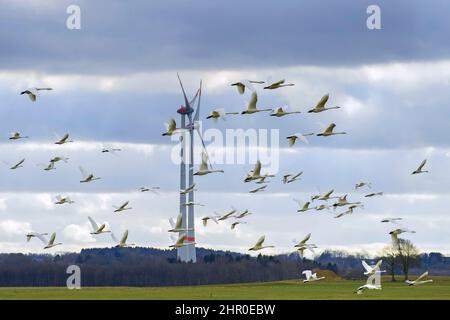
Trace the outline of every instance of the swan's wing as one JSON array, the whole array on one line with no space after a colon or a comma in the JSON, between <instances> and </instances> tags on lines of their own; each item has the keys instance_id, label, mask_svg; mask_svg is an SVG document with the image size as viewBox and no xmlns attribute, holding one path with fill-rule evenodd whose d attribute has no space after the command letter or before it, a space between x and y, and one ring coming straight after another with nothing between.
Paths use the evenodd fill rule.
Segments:
<instances>
[{"instance_id":1,"label":"swan's wing","mask_svg":"<svg viewBox=\"0 0 450 320\"><path fill-rule=\"evenodd\" d=\"M256 176L260 176L261 167L261 163L260 160L257 160L256 165L255 163L255 168L253 172L253 175Z\"/></svg>"},{"instance_id":2,"label":"swan's wing","mask_svg":"<svg viewBox=\"0 0 450 320\"><path fill-rule=\"evenodd\" d=\"M126 230L123 235L120 241L120 243L124 244L124 242L125 244L128 236L128 230Z\"/></svg>"},{"instance_id":3,"label":"swan's wing","mask_svg":"<svg viewBox=\"0 0 450 320\"><path fill-rule=\"evenodd\" d=\"M111 237L115 243L119 243L119 242L114 233L112 231L111 233Z\"/></svg>"},{"instance_id":4,"label":"swan's wing","mask_svg":"<svg viewBox=\"0 0 450 320\"><path fill-rule=\"evenodd\" d=\"M176 224L175 225L175 229L180 229L182 226L182 214L180 213L177 218Z\"/></svg>"},{"instance_id":5,"label":"swan's wing","mask_svg":"<svg viewBox=\"0 0 450 320\"><path fill-rule=\"evenodd\" d=\"M375 265L373 269L376 270L380 270L381 268L382 260L379 260Z\"/></svg>"},{"instance_id":6,"label":"swan's wing","mask_svg":"<svg viewBox=\"0 0 450 320\"><path fill-rule=\"evenodd\" d=\"M368 272L372 271L372 267L369 265L363 260L362 259L362 264L365 270Z\"/></svg>"},{"instance_id":7,"label":"swan's wing","mask_svg":"<svg viewBox=\"0 0 450 320\"><path fill-rule=\"evenodd\" d=\"M255 110L258 108L256 107L257 101L257 93L255 92L253 92L251 96L250 102L249 102L248 106L248 110Z\"/></svg>"},{"instance_id":8,"label":"swan's wing","mask_svg":"<svg viewBox=\"0 0 450 320\"><path fill-rule=\"evenodd\" d=\"M425 272L421 275L414 281L418 282L419 281L428 275L428 271Z\"/></svg>"},{"instance_id":9,"label":"swan's wing","mask_svg":"<svg viewBox=\"0 0 450 320\"><path fill-rule=\"evenodd\" d=\"M88 217L88 218L92 226L94 232L98 230L98 226L96 222L89 216Z\"/></svg>"},{"instance_id":10,"label":"swan's wing","mask_svg":"<svg viewBox=\"0 0 450 320\"><path fill-rule=\"evenodd\" d=\"M83 178L86 178L88 174L87 173L83 167L79 166L79 169L81 173Z\"/></svg>"},{"instance_id":11,"label":"swan's wing","mask_svg":"<svg viewBox=\"0 0 450 320\"><path fill-rule=\"evenodd\" d=\"M264 235L260 237L255 245L256 246L262 246L262 245L265 240L265 236Z\"/></svg>"},{"instance_id":12,"label":"swan's wing","mask_svg":"<svg viewBox=\"0 0 450 320\"><path fill-rule=\"evenodd\" d=\"M324 133L325 133L329 134L333 132L333 128L334 129L336 125L333 123L332 123L325 129Z\"/></svg>"},{"instance_id":13,"label":"swan's wing","mask_svg":"<svg viewBox=\"0 0 450 320\"><path fill-rule=\"evenodd\" d=\"M307 280L308 280L310 279L312 275L312 271L310 270L305 270L301 273L304 274Z\"/></svg>"},{"instance_id":14,"label":"swan's wing","mask_svg":"<svg viewBox=\"0 0 450 320\"><path fill-rule=\"evenodd\" d=\"M176 224L172 217L170 219L169 217L169 222L173 230L174 228L175 230Z\"/></svg>"},{"instance_id":15,"label":"swan's wing","mask_svg":"<svg viewBox=\"0 0 450 320\"><path fill-rule=\"evenodd\" d=\"M311 237L311 233L310 233L306 235L304 239L299 243L303 244L306 243L310 238Z\"/></svg>"},{"instance_id":16,"label":"swan's wing","mask_svg":"<svg viewBox=\"0 0 450 320\"><path fill-rule=\"evenodd\" d=\"M56 235L55 231L54 234L53 232L49 241L49 244L53 244L55 240L56 236Z\"/></svg>"},{"instance_id":17,"label":"swan's wing","mask_svg":"<svg viewBox=\"0 0 450 320\"><path fill-rule=\"evenodd\" d=\"M425 161L424 159L420 165L419 164L418 171L419 171L423 170L422 169L425 165L427 161L426 158Z\"/></svg>"},{"instance_id":18,"label":"swan's wing","mask_svg":"<svg viewBox=\"0 0 450 320\"><path fill-rule=\"evenodd\" d=\"M317 104L315 108L316 109L324 109L325 105L329 98L329 94L325 94Z\"/></svg>"},{"instance_id":19,"label":"swan's wing","mask_svg":"<svg viewBox=\"0 0 450 320\"><path fill-rule=\"evenodd\" d=\"M204 152L202 152L202 161L200 165L200 171L204 171L208 170L208 158L206 153Z\"/></svg>"},{"instance_id":20,"label":"swan's wing","mask_svg":"<svg viewBox=\"0 0 450 320\"><path fill-rule=\"evenodd\" d=\"M48 241L44 235L37 233L29 233L31 234L35 236L35 237L39 239L46 245L48 244Z\"/></svg>"}]
</instances>

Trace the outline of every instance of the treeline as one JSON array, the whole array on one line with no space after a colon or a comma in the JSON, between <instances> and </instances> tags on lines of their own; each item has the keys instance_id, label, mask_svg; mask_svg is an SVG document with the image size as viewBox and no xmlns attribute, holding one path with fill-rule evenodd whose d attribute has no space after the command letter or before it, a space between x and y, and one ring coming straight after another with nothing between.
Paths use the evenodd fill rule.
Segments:
<instances>
[{"instance_id":1,"label":"treeline","mask_svg":"<svg viewBox=\"0 0 450 320\"><path fill-rule=\"evenodd\" d=\"M383 258L382 270L387 270L387 274L405 275L405 261L409 262L407 273L417 274L429 269L431 275L450 275L450 258L438 253L412 255L406 260L406 253L402 252L403 257L386 248L375 259L369 259L367 254L352 254L342 251L325 251L313 260L302 259L296 254L252 257L248 255L238 253L197 248L197 263L183 263L176 261L176 250L164 250L136 247L138 248L115 248L85 249L78 253L68 253L56 255L30 254L0 254L0 287L53 286L65 286L68 276L66 272L68 265L78 265L81 270L81 286L171 286L276 281L301 278L301 270L312 269L330 270L346 279L364 279L361 261L363 258L369 263Z\"/></svg>"},{"instance_id":2,"label":"treeline","mask_svg":"<svg viewBox=\"0 0 450 320\"><path fill-rule=\"evenodd\" d=\"M296 256L261 256L256 257L228 252L210 250L198 248L198 263L182 263L177 261L175 251L146 248L108 248L104 249L85 249L78 254L70 253L53 256L49 255L0 254L0 286L65 286L67 277L66 270L69 265L78 265L81 270L81 286L164 286L214 284L275 281L290 279L299 279L301 269L312 269L321 266L311 261L301 260Z\"/></svg>"}]
</instances>

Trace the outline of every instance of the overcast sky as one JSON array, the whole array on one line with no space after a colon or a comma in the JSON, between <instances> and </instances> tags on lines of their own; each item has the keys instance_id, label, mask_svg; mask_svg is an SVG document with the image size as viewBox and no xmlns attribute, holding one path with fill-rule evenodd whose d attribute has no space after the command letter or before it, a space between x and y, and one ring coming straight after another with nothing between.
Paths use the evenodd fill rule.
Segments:
<instances>
[{"instance_id":1,"label":"overcast sky","mask_svg":"<svg viewBox=\"0 0 450 320\"><path fill-rule=\"evenodd\" d=\"M276 246L265 253L285 253L293 250L293 239L299 240L311 231L311 241L321 249L334 248L375 253L390 241L388 232L398 226L379 223L383 217L403 217L403 226L418 232L405 235L423 251L450 252L450 218L447 207L450 196L450 107L450 44L447 40L450 29L448 1L319 1L209 1L133 1L132 5L122 1L0 0L0 252L43 252L41 243L35 239L27 243L24 235L30 231L57 233L57 240L64 243L50 252L77 251L85 247L112 246L109 235L91 236L88 216L105 223L118 235L128 228L130 241L139 245L165 248L170 244L168 219L178 215L179 167L172 160L177 144L176 139L160 136L165 130L164 123L173 117L180 121L176 111L184 102L176 75L180 73L190 97L203 79L201 120L203 133L215 168L226 172L196 178L196 200L206 206L196 208L196 239L198 246L246 252L262 234L266 235L266 242ZM261 143L267 129L269 146L259 144L257 156L264 164L263 172L276 174L264 192L250 195L249 190L261 185L243 183L243 177L252 169L254 158L241 163L222 163L220 154L246 150L244 145L233 146L225 133L238 129L255 129ZM251 94L239 95L231 83L244 79L265 80L269 78L285 80L296 85L271 91L256 85L260 108L286 107L303 113L280 118L269 117L267 113L230 117L216 123L204 118L213 109L224 108L228 111L242 111ZM365 208L336 220L332 216L344 210L297 213L298 205L293 199L307 201L311 195L332 190L338 195L348 194L351 201L364 201ZM203 227L200 219L215 212L224 213L232 206L240 210L249 209L253 214L234 230L230 230L231 220ZM308 145L299 143L290 148L285 138L293 133L321 132L331 121L348 134L326 138L310 137ZM381 9L381 31L366 28L367 6L377 3ZM75 3L81 7L81 30L68 30L66 7ZM328 105L342 108L318 114L307 114L326 92L330 94ZM18 93L30 87L53 87L54 91L42 93L34 103ZM103 179L80 185L79 165ZM68 163L58 163L54 171L44 171L42 166L55 156L69 157ZM302 180L286 185L281 182L282 175L304 171ZM414 176L410 174L426 157L430 173ZM129 199L132 210L114 215L112 206L120 204ZM71 197L76 203L62 206L53 204L57 194ZM65 133L70 133L73 143L57 146L54 141ZM159 195L138 192L140 186L160 186ZM15 130L31 138L12 142L7 137ZM358 181L370 181L373 188L355 191L354 186ZM100 153L105 145L123 149L117 155ZM366 199L363 194L384 191L384 196ZM15 171L8 168L24 158L24 166ZM224 137L223 145L217 139L219 133Z\"/></svg>"}]
</instances>

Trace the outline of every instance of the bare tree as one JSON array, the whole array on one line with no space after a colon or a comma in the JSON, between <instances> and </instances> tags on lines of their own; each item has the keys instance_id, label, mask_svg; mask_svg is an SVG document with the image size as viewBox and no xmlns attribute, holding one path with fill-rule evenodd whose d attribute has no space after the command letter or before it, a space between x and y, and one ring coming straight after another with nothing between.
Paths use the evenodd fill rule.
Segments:
<instances>
[{"instance_id":1,"label":"bare tree","mask_svg":"<svg viewBox=\"0 0 450 320\"><path fill-rule=\"evenodd\" d=\"M398 239L398 243L396 246L397 251L401 262L405 280L408 280L408 275L410 267L418 262L419 252L419 251L411 241L406 239Z\"/></svg>"},{"instance_id":2,"label":"bare tree","mask_svg":"<svg viewBox=\"0 0 450 320\"><path fill-rule=\"evenodd\" d=\"M388 268L388 270L391 276L391 281L394 282L396 281L395 276L395 269L397 265L398 261L398 252L397 247L391 244L384 247L381 252L380 255L382 257L383 261L385 261Z\"/></svg>"}]
</instances>

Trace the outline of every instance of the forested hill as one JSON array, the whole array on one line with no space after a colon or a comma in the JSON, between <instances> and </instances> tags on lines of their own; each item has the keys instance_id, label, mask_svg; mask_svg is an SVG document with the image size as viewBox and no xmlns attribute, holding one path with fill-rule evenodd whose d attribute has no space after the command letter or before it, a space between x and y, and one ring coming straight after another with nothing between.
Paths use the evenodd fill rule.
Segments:
<instances>
[{"instance_id":1,"label":"forested hill","mask_svg":"<svg viewBox=\"0 0 450 320\"><path fill-rule=\"evenodd\" d=\"M65 286L68 275L65 271L69 265L78 265L81 269L82 286L162 286L211 284L274 281L300 278L302 269L327 269L347 278L363 278L361 262L365 257L357 255L351 255L340 252L327 251L316 257L315 261L300 259L297 254L253 257L238 253L197 248L198 263L179 263L176 258L176 251L136 247L138 248L115 248L85 249L78 253L61 253L56 255L44 254L0 254L0 286ZM444 256L439 253L421 254L416 264L412 265L411 274L417 273L425 268L435 275L450 275L450 258Z\"/></svg>"}]
</instances>

